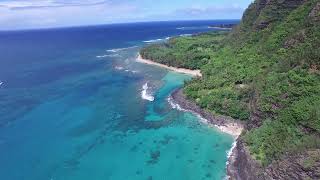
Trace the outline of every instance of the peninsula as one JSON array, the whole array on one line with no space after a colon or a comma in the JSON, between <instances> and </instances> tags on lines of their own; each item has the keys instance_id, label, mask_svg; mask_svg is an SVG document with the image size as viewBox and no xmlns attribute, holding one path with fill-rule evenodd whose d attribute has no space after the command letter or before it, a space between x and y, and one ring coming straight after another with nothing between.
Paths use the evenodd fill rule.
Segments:
<instances>
[{"instance_id":1,"label":"peninsula","mask_svg":"<svg viewBox=\"0 0 320 180\"><path fill-rule=\"evenodd\" d=\"M166 42L148 45L140 51L141 58L149 60L144 63L155 64L150 61L170 67L182 68L201 71L202 78L196 78L186 83L183 89L173 94L178 103L190 110L200 108L204 117L212 116L209 121L220 126L225 121L243 124L244 128L230 157L227 171L230 179L320 179L320 47L320 0L314 0L285 0L281 1L273 0L255 0L245 12L239 25L233 27L232 32L214 32L201 34L193 36L172 38ZM197 107L186 105L186 100L194 103ZM180 97L185 97L185 101Z\"/></svg>"}]
</instances>

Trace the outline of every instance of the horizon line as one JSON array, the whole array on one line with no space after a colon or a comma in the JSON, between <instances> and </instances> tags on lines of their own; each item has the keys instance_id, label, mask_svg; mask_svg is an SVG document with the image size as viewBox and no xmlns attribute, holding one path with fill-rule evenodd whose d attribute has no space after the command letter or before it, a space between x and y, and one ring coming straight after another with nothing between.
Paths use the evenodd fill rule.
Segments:
<instances>
[{"instance_id":1,"label":"horizon line","mask_svg":"<svg viewBox=\"0 0 320 180\"><path fill-rule=\"evenodd\" d=\"M128 22L110 23L92 24L84 25L64 26L50 27L46 27L40 28L42 27L37 28L13 29L0 29L0 32L12 32L29 31L33 31L50 30L69 29L78 28L82 28L89 27L87 28L100 26L117 25L133 24L146 23L152 23L171 22L181 22L200 21L241 21L241 19L201 19L195 20L189 19L191 20L162 20L156 21L158 20L152 21L142 21Z\"/></svg>"}]
</instances>

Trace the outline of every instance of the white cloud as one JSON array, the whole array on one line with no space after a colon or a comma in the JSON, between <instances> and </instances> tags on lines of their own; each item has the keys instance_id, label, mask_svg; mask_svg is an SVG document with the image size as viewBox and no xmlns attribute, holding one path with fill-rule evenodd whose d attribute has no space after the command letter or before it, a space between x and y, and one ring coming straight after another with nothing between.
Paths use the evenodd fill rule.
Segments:
<instances>
[{"instance_id":1,"label":"white cloud","mask_svg":"<svg viewBox=\"0 0 320 180\"><path fill-rule=\"evenodd\" d=\"M68 5L61 5L63 4L56 1L41 1L41 4L37 1L31 1L27 3L17 4L13 2L9 3L3 2L0 3L0 27L2 30L7 29L22 29L37 28L39 27L44 28L60 26L73 26L106 23L116 22L120 20L125 18L130 14L135 13L137 9L136 6L128 4L115 4L111 2L107 2L101 3L103 1L96 1L93 5L91 0L91 5L84 5L85 1L75 4L69 1Z\"/></svg>"},{"instance_id":2,"label":"white cloud","mask_svg":"<svg viewBox=\"0 0 320 180\"><path fill-rule=\"evenodd\" d=\"M196 6L189 8L180 9L176 10L173 14L177 19L182 19L185 17L192 17L189 19L236 19L240 17L241 17L242 13L244 12L245 8L241 7L237 4L231 4L233 5L225 6L214 6L204 7Z\"/></svg>"},{"instance_id":3,"label":"white cloud","mask_svg":"<svg viewBox=\"0 0 320 180\"><path fill-rule=\"evenodd\" d=\"M50 0L15 0L11 1L5 0L7 1L1 1L0 4L1 7L5 7L13 10L37 8L52 8L57 7L76 6L87 6L100 4L107 3L107 1L103 0L92 0L72 1Z\"/></svg>"},{"instance_id":4,"label":"white cloud","mask_svg":"<svg viewBox=\"0 0 320 180\"><path fill-rule=\"evenodd\" d=\"M142 21L171 20L204 19L223 19L240 18L244 9L244 3L241 4L239 0L231 0L235 4L229 3L222 3L212 2L211 6L206 3L187 4L187 1L181 0L182 2L175 1L173 4L168 0L161 1L160 6L155 6L152 0L0 0L0 30L17 29L42 28L69 26L89 25L100 24L125 22Z\"/></svg>"}]
</instances>

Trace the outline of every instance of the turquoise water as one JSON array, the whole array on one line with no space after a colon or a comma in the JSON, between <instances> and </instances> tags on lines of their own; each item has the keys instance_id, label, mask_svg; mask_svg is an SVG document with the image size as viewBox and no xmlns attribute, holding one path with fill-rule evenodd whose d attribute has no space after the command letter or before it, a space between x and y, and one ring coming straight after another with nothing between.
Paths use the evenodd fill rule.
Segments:
<instances>
[{"instance_id":1,"label":"turquoise water","mask_svg":"<svg viewBox=\"0 0 320 180\"><path fill-rule=\"evenodd\" d=\"M225 175L225 167L227 159L227 152L231 147L233 141L232 137L204 124L194 115L188 112L179 111L171 107L167 99L174 90L182 86L184 81L192 79L189 76L168 71L160 68L138 63L134 60L142 44L132 40L127 44L136 46L119 50L107 48L105 43L93 46L88 39L86 46L81 47L79 43L68 49L70 44L58 42L59 38L55 38L57 46L52 46L52 41L46 45L33 46L33 52L38 52L37 56L22 48L17 52L11 54L7 50L8 65L18 54L16 69L2 69L1 79L4 83L0 87L0 113L1 117L0 126L0 179L7 180L100 180L104 179L117 180L182 180L222 179ZM144 83L148 83L148 93L154 97L154 102L143 99L141 94ZM22 60L27 57L33 62ZM94 42L102 38L98 35ZM7 48L8 43L0 48ZM36 41L31 38L30 43Z\"/></svg>"}]
</instances>

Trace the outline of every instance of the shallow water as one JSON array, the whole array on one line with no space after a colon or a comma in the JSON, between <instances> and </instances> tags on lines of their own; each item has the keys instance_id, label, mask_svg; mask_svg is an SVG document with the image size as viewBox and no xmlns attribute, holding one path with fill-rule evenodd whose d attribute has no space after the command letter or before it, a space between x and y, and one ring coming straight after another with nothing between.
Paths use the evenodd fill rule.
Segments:
<instances>
[{"instance_id":1,"label":"shallow water","mask_svg":"<svg viewBox=\"0 0 320 180\"><path fill-rule=\"evenodd\" d=\"M233 143L232 137L202 123L191 113L178 111L170 106L167 99L171 92L182 86L185 80L190 80L189 76L176 73L136 62L135 57L144 41L175 35L199 32L202 28L187 30L179 30L178 27L190 25L176 24L141 24L134 28L120 26L53 30L0 33L0 37L5 40L0 42L1 60L0 79L3 83L0 87L0 179L9 180L52 180L84 179L139 180L170 180L183 179L187 180L212 179L220 179L224 177L228 151ZM141 96L142 86L148 82L148 93L154 97L154 101L145 100ZM213 22L200 22L199 27L205 24L212 25Z\"/></svg>"}]
</instances>

